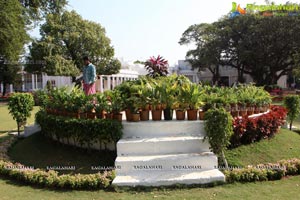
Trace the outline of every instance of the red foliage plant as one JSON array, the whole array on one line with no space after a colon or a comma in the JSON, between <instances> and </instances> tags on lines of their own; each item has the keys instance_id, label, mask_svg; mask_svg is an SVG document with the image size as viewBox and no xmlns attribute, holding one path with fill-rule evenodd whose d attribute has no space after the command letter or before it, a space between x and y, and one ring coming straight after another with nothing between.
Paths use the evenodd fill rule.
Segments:
<instances>
[{"instance_id":1,"label":"red foliage plant","mask_svg":"<svg viewBox=\"0 0 300 200\"><path fill-rule=\"evenodd\" d=\"M278 132L280 128L285 122L287 111L284 107L280 106L272 106L269 112L265 114L255 117L249 117L247 116L243 117L235 118L233 123L234 129L234 133L231 138L230 148L234 148L244 144L248 144L259 141L262 139L270 138Z\"/></svg>"},{"instance_id":2,"label":"red foliage plant","mask_svg":"<svg viewBox=\"0 0 300 200\"><path fill-rule=\"evenodd\" d=\"M163 57L159 55L160 56L155 57L153 56L145 62L145 67L148 72L148 76L155 78L156 77L162 76L166 76L168 73L168 61L163 58Z\"/></svg>"}]
</instances>

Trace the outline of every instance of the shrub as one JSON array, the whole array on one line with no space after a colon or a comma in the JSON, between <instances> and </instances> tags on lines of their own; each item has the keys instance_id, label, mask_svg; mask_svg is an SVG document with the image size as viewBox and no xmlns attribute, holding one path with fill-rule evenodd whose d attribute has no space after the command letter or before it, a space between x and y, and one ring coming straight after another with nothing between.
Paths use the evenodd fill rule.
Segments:
<instances>
[{"instance_id":1,"label":"shrub","mask_svg":"<svg viewBox=\"0 0 300 200\"><path fill-rule=\"evenodd\" d=\"M239 169L225 170L224 173L226 177L226 181L229 183L238 182L252 182L259 181L276 180L280 180L283 176L292 175L300 175L300 160L298 159L292 159L288 160L282 160L277 163L259 164L261 165L253 166L249 166L245 168Z\"/></svg>"},{"instance_id":2,"label":"shrub","mask_svg":"<svg viewBox=\"0 0 300 200\"><path fill-rule=\"evenodd\" d=\"M57 172L52 170L46 171L39 169L33 169L27 168L20 164L16 164L9 162L0 160L0 175L2 175L28 184L51 188L72 189L89 189L87 190L96 189L103 189L109 187L111 183L115 176L113 171L106 171L102 173L90 174L61 175L59 176Z\"/></svg>"},{"instance_id":3,"label":"shrub","mask_svg":"<svg viewBox=\"0 0 300 200\"><path fill-rule=\"evenodd\" d=\"M300 100L298 96L294 95L289 95L285 97L284 98L284 104L288 111L288 118L290 122L289 126L290 130L292 129L292 125L294 120L299 116L300 112Z\"/></svg>"},{"instance_id":4,"label":"shrub","mask_svg":"<svg viewBox=\"0 0 300 200\"><path fill-rule=\"evenodd\" d=\"M36 115L36 122L40 125L42 129L42 133L48 136L57 138L59 141L64 138L70 141L71 139L75 142L80 144L89 146L95 141L99 141L99 143L107 141L108 142L117 142L122 136L122 124L116 120L104 119L81 119L69 118L58 116L49 115L44 111L39 111Z\"/></svg>"},{"instance_id":5,"label":"shrub","mask_svg":"<svg viewBox=\"0 0 300 200\"><path fill-rule=\"evenodd\" d=\"M9 101L8 106L9 112L13 117L14 120L16 120L18 129L18 137L20 134L20 127L27 122L27 118L31 116L31 112L33 109L34 104L34 100L32 95L28 93L14 93L13 95L9 97Z\"/></svg>"},{"instance_id":6,"label":"shrub","mask_svg":"<svg viewBox=\"0 0 300 200\"><path fill-rule=\"evenodd\" d=\"M230 140L230 147L235 147L239 146L243 144L248 144L259 141L262 139L273 137L279 130L280 126L284 124L287 112L285 108L280 106L272 106L270 112L257 117L252 117L244 116L246 117L235 118L233 122L233 129L234 133Z\"/></svg>"},{"instance_id":7,"label":"shrub","mask_svg":"<svg viewBox=\"0 0 300 200\"><path fill-rule=\"evenodd\" d=\"M205 138L208 138L208 140L213 151L213 152L222 157L226 167L227 168L229 167L225 158L224 151L226 148L230 143L230 138L233 132L232 127L232 118L230 114L223 109L210 109L205 115L205 128L206 134Z\"/></svg>"}]
</instances>

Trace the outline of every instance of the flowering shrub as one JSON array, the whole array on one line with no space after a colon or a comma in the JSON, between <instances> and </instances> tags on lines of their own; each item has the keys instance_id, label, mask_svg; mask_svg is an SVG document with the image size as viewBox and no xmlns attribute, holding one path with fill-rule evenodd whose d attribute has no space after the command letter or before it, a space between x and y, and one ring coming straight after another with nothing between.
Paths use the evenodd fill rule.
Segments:
<instances>
[{"instance_id":1,"label":"flowering shrub","mask_svg":"<svg viewBox=\"0 0 300 200\"><path fill-rule=\"evenodd\" d=\"M249 144L264 139L269 138L273 136L278 132L280 127L284 124L287 113L287 111L284 107L278 106L271 106L270 111L266 114L256 117L249 117L247 116L243 117L235 118L233 123L234 129L234 133L231 138L231 147L235 147L239 146L243 144Z\"/></svg>"}]
</instances>

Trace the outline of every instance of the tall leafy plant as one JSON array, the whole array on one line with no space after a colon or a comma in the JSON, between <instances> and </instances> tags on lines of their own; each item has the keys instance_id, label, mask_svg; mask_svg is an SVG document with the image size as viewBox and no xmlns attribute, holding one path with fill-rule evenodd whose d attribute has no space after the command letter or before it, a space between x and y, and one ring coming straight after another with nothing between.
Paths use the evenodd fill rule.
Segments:
<instances>
[{"instance_id":1,"label":"tall leafy plant","mask_svg":"<svg viewBox=\"0 0 300 200\"><path fill-rule=\"evenodd\" d=\"M9 99L9 100L8 106L9 112L12 116L15 121L16 119L18 131L18 136L20 136L20 127L27 122L27 118L31 116L31 112L33 109L34 103L34 99L32 95L28 93L14 93Z\"/></svg>"},{"instance_id":2,"label":"tall leafy plant","mask_svg":"<svg viewBox=\"0 0 300 200\"><path fill-rule=\"evenodd\" d=\"M153 56L145 62L145 67L148 72L148 76L155 78L158 77L162 76L166 76L169 72L168 71L168 61L163 58L163 57L159 55L160 56L155 57Z\"/></svg>"},{"instance_id":3,"label":"tall leafy plant","mask_svg":"<svg viewBox=\"0 0 300 200\"><path fill-rule=\"evenodd\" d=\"M284 104L288 111L288 114L287 114L290 124L289 123L289 127L290 131L292 129L292 125L295 119L299 116L300 112L300 98L298 96L294 95L289 95L284 98Z\"/></svg>"},{"instance_id":4,"label":"tall leafy plant","mask_svg":"<svg viewBox=\"0 0 300 200\"><path fill-rule=\"evenodd\" d=\"M211 109L206 112L205 117L205 127L206 135L205 139L208 139L209 142L211 147L212 151L219 156L221 156L226 168L228 169L228 165L224 152L229 144L230 144L230 139L233 134L233 119L231 115L223 108L214 108L216 109Z\"/></svg>"}]
</instances>

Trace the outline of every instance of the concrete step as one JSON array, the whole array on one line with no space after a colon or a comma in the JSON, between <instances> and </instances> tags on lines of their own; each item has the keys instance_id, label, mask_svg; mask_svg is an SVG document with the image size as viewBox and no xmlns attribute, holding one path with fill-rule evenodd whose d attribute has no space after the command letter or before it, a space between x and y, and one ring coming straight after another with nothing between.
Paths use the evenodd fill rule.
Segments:
<instances>
[{"instance_id":1,"label":"concrete step","mask_svg":"<svg viewBox=\"0 0 300 200\"><path fill-rule=\"evenodd\" d=\"M204 152L202 153L197 153L177 154L159 155L137 156L118 156L115 161L116 169L117 176L131 174L129 173L151 172L156 173L160 171L168 171L181 172L185 171L186 173L193 172L215 169L218 164L217 157L211 152Z\"/></svg>"},{"instance_id":2,"label":"concrete step","mask_svg":"<svg viewBox=\"0 0 300 200\"><path fill-rule=\"evenodd\" d=\"M112 184L120 186L164 186L178 184L206 184L214 182L225 182L225 178L224 174L217 169L212 170L193 172L189 172L185 171L181 172L177 171L163 171L152 173L153 172L148 172L129 174L118 176L114 179Z\"/></svg>"},{"instance_id":3,"label":"concrete step","mask_svg":"<svg viewBox=\"0 0 300 200\"><path fill-rule=\"evenodd\" d=\"M164 137L180 135L183 136L183 135L190 136L205 136L204 126L204 122L199 120L193 121L179 121L175 120L167 121L161 120L163 121L141 121L137 123L135 122L123 122L123 138L131 138L138 137L143 138L143 137L147 138L152 137Z\"/></svg>"},{"instance_id":4,"label":"concrete step","mask_svg":"<svg viewBox=\"0 0 300 200\"><path fill-rule=\"evenodd\" d=\"M139 155L152 155L156 154L159 155L181 153L194 153L209 152L209 145L208 141L203 142L204 137L192 136L171 136L167 137L161 137L139 138L125 138L118 141L117 146L117 150L118 156Z\"/></svg>"}]
</instances>

